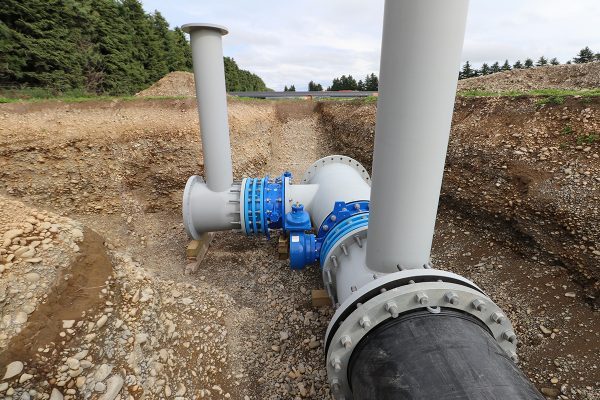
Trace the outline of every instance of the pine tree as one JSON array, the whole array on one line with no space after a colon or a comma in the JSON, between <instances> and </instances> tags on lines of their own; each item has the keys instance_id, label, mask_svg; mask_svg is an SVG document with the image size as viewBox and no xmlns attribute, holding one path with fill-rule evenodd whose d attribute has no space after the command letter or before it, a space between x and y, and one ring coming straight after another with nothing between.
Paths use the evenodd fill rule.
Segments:
<instances>
[{"instance_id":1,"label":"pine tree","mask_svg":"<svg viewBox=\"0 0 600 400\"><path fill-rule=\"evenodd\" d=\"M491 73L496 73L501 71L501 69L498 61L497 61L493 63L490 69L491 69Z\"/></svg>"},{"instance_id":2,"label":"pine tree","mask_svg":"<svg viewBox=\"0 0 600 400\"><path fill-rule=\"evenodd\" d=\"M481 68L479 72L480 75L488 75L490 72L490 68L488 64L487 63L483 63Z\"/></svg>"},{"instance_id":3,"label":"pine tree","mask_svg":"<svg viewBox=\"0 0 600 400\"><path fill-rule=\"evenodd\" d=\"M557 59L556 57L555 57L551 59L550 62L551 65L560 65L560 63Z\"/></svg>"},{"instance_id":4,"label":"pine tree","mask_svg":"<svg viewBox=\"0 0 600 400\"><path fill-rule=\"evenodd\" d=\"M286 84L284 87L284 90L282 91L286 92L290 90L288 88Z\"/></svg>"},{"instance_id":5,"label":"pine tree","mask_svg":"<svg viewBox=\"0 0 600 400\"><path fill-rule=\"evenodd\" d=\"M322 91L323 89L321 84L318 84L314 82L311 80L308 85L308 90L311 91Z\"/></svg>"},{"instance_id":6,"label":"pine tree","mask_svg":"<svg viewBox=\"0 0 600 400\"><path fill-rule=\"evenodd\" d=\"M533 66L533 60L529 58L528 57L525 61L524 66L526 68L532 68Z\"/></svg>"},{"instance_id":7,"label":"pine tree","mask_svg":"<svg viewBox=\"0 0 600 400\"><path fill-rule=\"evenodd\" d=\"M502 71L507 71L511 70L511 67L508 61L509 60L505 60L505 61L501 68Z\"/></svg>"},{"instance_id":8,"label":"pine tree","mask_svg":"<svg viewBox=\"0 0 600 400\"><path fill-rule=\"evenodd\" d=\"M360 91L365 91L365 85L362 80L359 80L357 83L357 90Z\"/></svg>"},{"instance_id":9,"label":"pine tree","mask_svg":"<svg viewBox=\"0 0 600 400\"><path fill-rule=\"evenodd\" d=\"M543 56L541 56L536 63L536 66L546 66L548 64L548 60Z\"/></svg>"},{"instance_id":10,"label":"pine tree","mask_svg":"<svg viewBox=\"0 0 600 400\"><path fill-rule=\"evenodd\" d=\"M459 73L459 79L466 79L475 76L475 71L473 70L469 61L466 61L466 62Z\"/></svg>"},{"instance_id":11,"label":"pine tree","mask_svg":"<svg viewBox=\"0 0 600 400\"><path fill-rule=\"evenodd\" d=\"M586 63L594 61L595 56L592 50L587 46L586 47L580 50L577 56L578 57L573 58L573 62L578 63L576 64Z\"/></svg>"},{"instance_id":12,"label":"pine tree","mask_svg":"<svg viewBox=\"0 0 600 400\"><path fill-rule=\"evenodd\" d=\"M294 85L292 84L289 88L288 92L289 91L292 92L296 92L296 89Z\"/></svg>"},{"instance_id":13,"label":"pine tree","mask_svg":"<svg viewBox=\"0 0 600 400\"><path fill-rule=\"evenodd\" d=\"M513 66L513 69L522 69L523 67L523 65L520 60L517 60Z\"/></svg>"},{"instance_id":14,"label":"pine tree","mask_svg":"<svg viewBox=\"0 0 600 400\"><path fill-rule=\"evenodd\" d=\"M364 84L365 88L364 90L369 91L378 91L378 77L373 73L372 73L366 77Z\"/></svg>"}]
</instances>

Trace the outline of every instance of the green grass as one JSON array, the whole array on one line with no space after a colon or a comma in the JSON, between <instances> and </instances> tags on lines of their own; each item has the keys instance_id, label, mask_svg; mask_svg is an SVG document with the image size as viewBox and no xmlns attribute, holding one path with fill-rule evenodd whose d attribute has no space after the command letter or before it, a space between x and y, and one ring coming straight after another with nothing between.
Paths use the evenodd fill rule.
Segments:
<instances>
[{"instance_id":1,"label":"green grass","mask_svg":"<svg viewBox=\"0 0 600 400\"><path fill-rule=\"evenodd\" d=\"M600 138L599 134L593 133L592 133L585 135L581 135L577 137L576 141L578 145L588 144L592 144L599 140Z\"/></svg>"},{"instance_id":2,"label":"green grass","mask_svg":"<svg viewBox=\"0 0 600 400\"><path fill-rule=\"evenodd\" d=\"M566 125L561 131L562 134L565 135L569 135L573 133L574 132L573 128L569 125Z\"/></svg>"}]
</instances>

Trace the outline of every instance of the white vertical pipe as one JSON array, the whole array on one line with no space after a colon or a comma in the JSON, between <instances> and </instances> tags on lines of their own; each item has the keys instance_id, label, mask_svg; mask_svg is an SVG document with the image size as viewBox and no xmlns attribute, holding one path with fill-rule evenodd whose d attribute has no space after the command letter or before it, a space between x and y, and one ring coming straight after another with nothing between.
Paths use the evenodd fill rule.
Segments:
<instances>
[{"instance_id":1,"label":"white vertical pipe","mask_svg":"<svg viewBox=\"0 0 600 400\"><path fill-rule=\"evenodd\" d=\"M385 7L380 72L380 82L373 163L371 206L368 236L367 265L376 271L391 272L403 268L421 268L429 260L453 110L469 0L386 0Z\"/></svg>"},{"instance_id":2,"label":"white vertical pipe","mask_svg":"<svg viewBox=\"0 0 600 400\"><path fill-rule=\"evenodd\" d=\"M192 49L193 65L204 161L205 178L209 189L216 192L224 191L229 189L233 181L226 94L224 67L222 45L222 36L228 33L227 29L218 25L193 23L184 25L181 28L190 35Z\"/></svg>"}]
</instances>

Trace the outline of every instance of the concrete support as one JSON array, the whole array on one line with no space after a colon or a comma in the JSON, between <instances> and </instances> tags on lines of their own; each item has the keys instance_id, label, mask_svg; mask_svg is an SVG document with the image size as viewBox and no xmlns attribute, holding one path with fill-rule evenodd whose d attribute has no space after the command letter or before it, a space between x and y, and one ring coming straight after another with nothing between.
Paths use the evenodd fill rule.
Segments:
<instances>
[{"instance_id":1,"label":"concrete support","mask_svg":"<svg viewBox=\"0 0 600 400\"><path fill-rule=\"evenodd\" d=\"M385 2L383 37L381 55L380 83L373 163L373 177L369 226L369 246L367 252L368 268L381 272L396 272L400 268L421 268L429 259L452 115L469 0L392 0Z\"/></svg>"},{"instance_id":2,"label":"concrete support","mask_svg":"<svg viewBox=\"0 0 600 400\"><path fill-rule=\"evenodd\" d=\"M216 192L228 190L233 180L229 132L222 44L222 35L228 34L226 28L218 25L193 23L182 26L183 31L189 33L191 41L194 73L204 160L204 174L209 189Z\"/></svg>"}]
</instances>

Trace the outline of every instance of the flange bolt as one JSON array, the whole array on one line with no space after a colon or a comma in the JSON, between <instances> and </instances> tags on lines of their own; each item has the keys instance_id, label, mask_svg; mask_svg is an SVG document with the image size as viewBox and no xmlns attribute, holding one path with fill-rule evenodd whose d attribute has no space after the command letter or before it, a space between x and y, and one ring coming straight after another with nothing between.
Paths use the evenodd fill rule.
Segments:
<instances>
[{"instance_id":1,"label":"flange bolt","mask_svg":"<svg viewBox=\"0 0 600 400\"><path fill-rule=\"evenodd\" d=\"M385 304L385 310L389 312L391 314L392 318L397 318L399 314L398 309L398 308L395 302L389 302Z\"/></svg>"},{"instance_id":2,"label":"flange bolt","mask_svg":"<svg viewBox=\"0 0 600 400\"><path fill-rule=\"evenodd\" d=\"M341 362L339 358L335 357L336 358L331 358L331 364L335 371L340 371L341 369Z\"/></svg>"},{"instance_id":3,"label":"flange bolt","mask_svg":"<svg viewBox=\"0 0 600 400\"><path fill-rule=\"evenodd\" d=\"M345 335L341 337L340 341L342 345L343 345L345 349L348 349L352 347L352 341L350 337L346 335Z\"/></svg>"},{"instance_id":4,"label":"flange bolt","mask_svg":"<svg viewBox=\"0 0 600 400\"><path fill-rule=\"evenodd\" d=\"M445 298L447 302L454 305L458 305L459 303L459 297L456 293L452 292L449 292L445 294Z\"/></svg>"},{"instance_id":5,"label":"flange bolt","mask_svg":"<svg viewBox=\"0 0 600 400\"><path fill-rule=\"evenodd\" d=\"M425 306L429 303L429 299L427 295L425 293L421 292L420 292L416 294L416 301L420 304L424 306Z\"/></svg>"},{"instance_id":6,"label":"flange bolt","mask_svg":"<svg viewBox=\"0 0 600 400\"><path fill-rule=\"evenodd\" d=\"M492 321L498 323L498 324L502 324L506 318L503 313L497 312L493 312L490 317Z\"/></svg>"},{"instance_id":7,"label":"flange bolt","mask_svg":"<svg viewBox=\"0 0 600 400\"><path fill-rule=\"evenodd\" d=\"M368 330L371 326L371 322L369 317L367 316L363 316L359 321L360 326L365 330Z\"/></svg>"},{"instance_id":8,"label":"flange bolt","mask_svg":"<svg viewBox=\"0 0 600 400\"><path fill-rule=\"evenodd\" d=\"M474 299L471 304L474 309L478 311L483 312L486 310L486 306L484 301L480 299Z\"/></svg>"},{"instance_id":9,"label":"flange bolt","mask_svg":"<svg viewBox=\"0 0 600 400\"><path fill-rule=\"evenodd\" d=\"M506 340L513 344L515 344L517 340L516 335L513 330L506 330L508 331L503 332L502 337Z\"/></svg>"}]
</instances>

